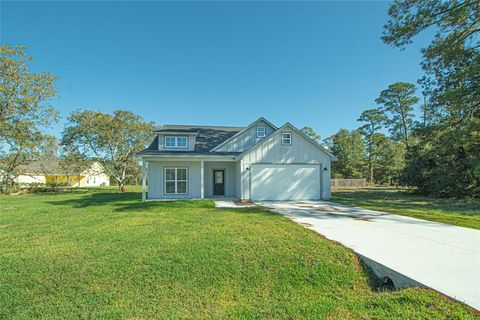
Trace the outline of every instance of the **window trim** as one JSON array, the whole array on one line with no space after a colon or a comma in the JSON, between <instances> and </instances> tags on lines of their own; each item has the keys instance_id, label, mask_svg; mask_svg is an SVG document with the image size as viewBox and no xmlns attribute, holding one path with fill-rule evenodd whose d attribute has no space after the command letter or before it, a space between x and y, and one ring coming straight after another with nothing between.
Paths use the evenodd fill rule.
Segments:
<instances>
[{"instance_id":1,"label":"window trim","mask_svg":"<svg viewBox=\"0 0 480 320\"><path fill-rule=\"evenodd\" d=\"M164 149L188 149L189 145L188 136L177 136L165 135L164 138ZM174 145L172 146L167 146L167 139L170 139L174 139ZM185 139L186 143L185 146L180 146L179 144L179 140L181 139Z\"/></svg>"},{"instance_id":2,"label":"window trim","mask_svg":"<svg viewBox=\"0 0 480 320\"><path fill-rule=\"evenodd\" d=\"M163 186L164 187L163 191L164 195L185 195L189 194L189 172L188 167L164 167ZM175 171L175 176L174 180L167 180L167 176L166 173L167 169L174 169ZM186 192L184 193L179 193L178 190L178 182L185 182L186 186ZM178 170L180 169L185 169L186 173L185 180L178 180ZM174 182L174 191L173 193L167 192L167 182Z\"/></svg>"},{"instance_id":3,"label":"window trim","mask_svg":"<svg viewBox=\"0 0 480 320\"><path fill-rule=\"evenodd\" d=\"M281 144L284 145L288 146L292 145L292 132L282 132L281 135ZM284 138L284 135L288 135L289 136L288 138ZM287 143L286 144L285 139L288 139L289 142Z\"/></svg>"},{"instance_id":4,"label":"window trim","mask_svg":"<svg viewBox=\"0 0 480 320\"><path fill-rule=\"evenodd\" d=\"M262 125L257 125L256 128L256 135L258 138L262 138L266 137L266 126ZM263 135L260 135L259 133L259 129L263 128L261 129L263 129Z\"/></svg>"}]
</instances>

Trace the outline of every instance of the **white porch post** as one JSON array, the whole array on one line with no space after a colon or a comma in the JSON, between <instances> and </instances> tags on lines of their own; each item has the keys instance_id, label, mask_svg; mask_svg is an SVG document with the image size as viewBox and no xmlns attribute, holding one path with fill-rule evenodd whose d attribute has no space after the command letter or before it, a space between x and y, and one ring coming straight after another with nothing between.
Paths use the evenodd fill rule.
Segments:
<instances>
[{"instance_id":1,"label":"white porch post","mask_svg":"<svg viewBox=\"0 0 480 320\"><path fill-rule=\"evenodd\" d=\"M200 172L201 178L200 176L201 186L201 199L204 199L204 160L201 160Z\"/></svg>"},{"instance_id":2,"label":"white porch post","mask_svg":"<svg viewBox=\"0 0 480 320\"><path fill-rule=\"evenodd\" d=\"M143 158L142 160L142 202L145 202L146 200L146 162Z\"/></svg>"}]
</instances>

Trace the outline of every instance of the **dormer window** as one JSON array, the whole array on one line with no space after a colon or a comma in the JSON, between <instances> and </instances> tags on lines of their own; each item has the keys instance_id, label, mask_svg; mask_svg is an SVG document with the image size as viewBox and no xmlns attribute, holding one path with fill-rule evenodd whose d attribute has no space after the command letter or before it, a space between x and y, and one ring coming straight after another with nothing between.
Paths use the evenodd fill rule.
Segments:
<instances>
[{"instance_id":1,"label":"dormer window","mask_svg":"<svg viewBox=\"0 0 480 320\"><path fill-rule=\"evenodd\" d=\"M256 127L256 133L257 137L262 138L266 136L266 128L267 127L263 126L260 125Z\"/></svg>"},{"instance_id":2,"label":"dormer window","mask_svg":"<svg viewBox=\"0 0 480 320\"><path fill-rule=\"evenodd\" d=\"M187 149L188 147L188 138L184 136L165 136L165 141L164 145L165 149Z\"/></svg>"},{"instance_id":3,"label":"dormer window","mask_svg":"<svg viewBox=\"0 0 480 320\"><path fill-rule=\"evenodd\" d=\"M292 143L292 136L291 132L282 132L281 137L281 144L284 145L291 145Z\"/></svg>"}]
</instances>

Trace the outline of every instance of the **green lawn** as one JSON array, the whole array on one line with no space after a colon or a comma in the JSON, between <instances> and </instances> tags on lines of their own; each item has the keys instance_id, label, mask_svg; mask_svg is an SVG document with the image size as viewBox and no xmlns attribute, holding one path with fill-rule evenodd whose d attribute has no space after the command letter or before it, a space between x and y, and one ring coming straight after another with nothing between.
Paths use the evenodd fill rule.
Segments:
<instances>
[{"instance_id":1,"label":"green lawn","mask_svg":"<svg viewBox=\"0 0 480 320\"><path fill-rule=\"evenodd\" d=\"M352 251L280 216L259 208L216 210L211 201L155 202L141 203L139 192L116 193L113 189L82 190L61 194L34 194L18 196L0 196L0 319L183 319L464 319L474 319L479 315L462 304L452 301L433 291L415 288L393 291L375 289L374 280L359 262Z\"/></svg>"},{"instance_id":2,"label":"green lawn","mask_svg":"<svg viewBox=\"0 0 480 320\"><path fill-rule=\"evenodd\" d=\"M355 206L423 219L475 229L480 229L480 200L465 200L445 199L421 196L415 195L392 188L383 187L369 187L367 188L346 188L335 190L332 194L332 201L347 205Z\"/></svg>"}]
</instances>

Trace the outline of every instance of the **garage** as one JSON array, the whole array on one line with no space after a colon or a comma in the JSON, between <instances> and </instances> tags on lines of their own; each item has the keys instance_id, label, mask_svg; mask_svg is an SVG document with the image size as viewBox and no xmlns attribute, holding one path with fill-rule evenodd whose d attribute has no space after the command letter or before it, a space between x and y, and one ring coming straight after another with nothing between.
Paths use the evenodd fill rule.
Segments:
<instances>
[{"instance_id":1,"label":"garage","mask_svg":"<svg viewBox=\"0 0 480 320\"><path fill-rule=\"evenodd\" d=\"M252 164L251 169L251 196L252 200L313 200L320 199L320 165L298 164L283 164L279 165L269 164Z\"/></svg>"}]
</instances>

